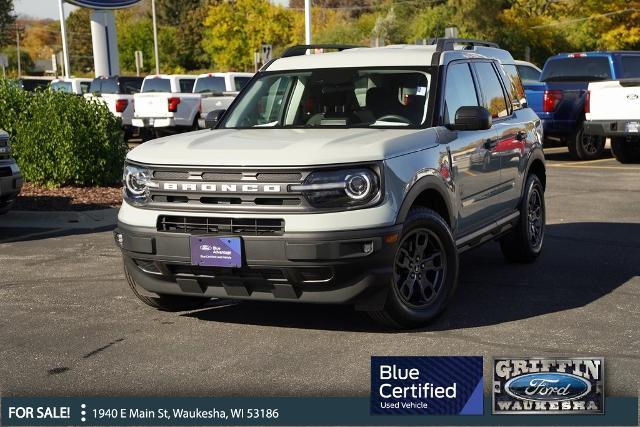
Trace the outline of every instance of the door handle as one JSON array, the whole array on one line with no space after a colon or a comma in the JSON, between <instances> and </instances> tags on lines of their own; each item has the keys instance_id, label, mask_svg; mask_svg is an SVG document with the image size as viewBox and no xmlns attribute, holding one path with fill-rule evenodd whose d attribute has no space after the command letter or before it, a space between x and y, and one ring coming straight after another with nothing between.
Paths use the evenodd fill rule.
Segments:
<instances>
[{"instance_id":1,"label":"door handle","mask_svg":"<svg viewBox=\"0 0 640 427\"><path fill-rule=\"evenodd\" d=\"M525 131L518 131L515 136L515 139L518 141L522 141L526 140L527 134Z\"/></svg>"}]
</instances>

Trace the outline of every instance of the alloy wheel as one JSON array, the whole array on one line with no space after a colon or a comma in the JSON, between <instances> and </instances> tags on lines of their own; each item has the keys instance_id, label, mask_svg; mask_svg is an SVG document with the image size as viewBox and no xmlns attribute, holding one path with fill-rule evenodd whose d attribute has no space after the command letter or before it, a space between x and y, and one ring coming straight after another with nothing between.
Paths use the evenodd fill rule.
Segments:
<instances>
[{"instance_id":1,"label":"alloy wheel","mask_svg":"<svg viewBox=\"0 0 640 427\"><path fill-rule=\"evenodd\" d=\"M529 241L531 245L531 247L536 248L542 243L543 235L544 222L542 202L542 197L539 188L533 188L529 197L527 213L528 217L528 226L527 228Z\"/></svg>"}]
</instances>

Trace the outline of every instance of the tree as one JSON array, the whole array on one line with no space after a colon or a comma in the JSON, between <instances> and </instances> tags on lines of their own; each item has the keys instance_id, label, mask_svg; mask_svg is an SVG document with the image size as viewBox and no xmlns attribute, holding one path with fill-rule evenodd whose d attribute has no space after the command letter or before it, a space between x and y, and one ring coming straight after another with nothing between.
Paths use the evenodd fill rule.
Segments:
<instances>
[{"instance_id":1,"label":"tree","mask_svg":"<svg viewBox=\"0 0 640 427\"><path fill-rule=\"evenodd\" d=\"M202 45L203 38L205 33L202 29L203 24L208 14L208 7L201 6L193 8L182 17L178 30L179 37L176 38L177 58L177 63L182 67L188 70L201 69L212 67L212 62L210 57L204 49Z\"/></svg>"},{"instance_id":2,"label":"tree","mask_svg":"<svg viewBox=\"0 0 640 427\"><path fill-rule=\"evenodd\" d=\"M71 74L78 71L85 73L92 70L94 66L93 57L91 29L90 26L90 17L91 11L86 8L80 8L70 13L66 21L67 35L69 42L69 50Z\"/></svg>"},{"instance_id":3,"label":"tree","mask_svg":"<svg viewBox=\"0 0 640 427\"><path fill-rule=\"evenodd\" d=\"M313 5L312 10L317 9L330 9L341 10L347 13L352 18L356 18L370 10L374 7L375 1L373 0L316 0L311 2ZM301 10L304 9L304 0L289 0L289 8L297 10Z\"/></svg>"},{"instance_id":4,"label":"tree","mask_svg":"<svg viewBox=\"0 0 640 427\"><path fill-rule=\"evenodd\" d=\"M13 0L0 0L0 47L5 46L12 43L15 39L15 30L14 26L15 22L15 16L13 13Z\"/></svg>"},{"instance_id":5,"label":"tree","mask_svg":"<svg viewBox=\"0 0 640 427\"><path fill-rule=\"evenodd\" d=\"M194 9L202 5L202 0L158 0L156 4L156 11L159 24L169 26L176 27L180 26L185 17Z\"/></svg>"},{"instance_id":6,"label":"tree","mask_svg":"<svg viewBox=\"0 0 640 427\"><path fill-rule=\"evenodd\" d=\"M205 21L205 34L202 45L205 50L211 57L216 68L224 70L248 70L253 68L253 60L254 52L259 51L263 43L274 45L274 50L280 49L294 42L295 18L293 12L282 7L271 4L268 0L237 0L232 3L226 2L209 7L208 15Z\"/></svg>"}]
</instances>

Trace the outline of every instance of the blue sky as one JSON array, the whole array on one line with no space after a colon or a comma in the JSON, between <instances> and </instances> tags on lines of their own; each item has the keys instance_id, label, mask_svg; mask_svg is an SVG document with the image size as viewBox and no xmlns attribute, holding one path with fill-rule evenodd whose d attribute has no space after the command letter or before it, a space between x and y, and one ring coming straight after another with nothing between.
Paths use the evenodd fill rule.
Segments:
<instances>
[{"instance_id":1,"label":"blue sky","mask_svg":"<svg viewBox=\"0 0 640 427\"><path fill-rule=\"evenodd\" d=\"M14 10L19 15L27 15L36 18L43 18L58 19L59 16L58 11L58 0L14 0ZM65 4L64 7L66 15L76 8L76 7L69 4ZM288 5L288 0L270 0L274 3L284 5ZM149 0L141 0L144 1L151 1Z\"/></svg>"}]
</instances>

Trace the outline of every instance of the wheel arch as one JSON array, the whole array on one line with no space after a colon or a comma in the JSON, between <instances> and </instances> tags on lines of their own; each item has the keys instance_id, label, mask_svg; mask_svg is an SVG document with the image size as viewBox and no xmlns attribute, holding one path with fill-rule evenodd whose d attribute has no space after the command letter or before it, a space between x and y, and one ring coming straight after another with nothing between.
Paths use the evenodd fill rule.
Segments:
<instances>
[{"instance_id":1,"label":"wheel arch","mask_svg":"<svg viewBox=\"0 0 640 427\"><path fill-rule=\"evenodd\" d=\"M527 168L527 172L525 176L525 181L529 175L533 173L538 177L541 182L544 190L546 190L546 168L544 160L544 156L540 150L536 150L531 157Z\"/></svg>"},{"instance_id":2,"label":"wheel arch","mask_svg":"<svg viewBox=\"0 0 640 427\"><path fill-rule=\"evenodd\" d=\"M445 184L439 177L431 176L426 176L417 181L411 188L404 199L396 219L397 224L403 223L406 219L411 208L415 206L430 208L440 215L451 229L454 223L454 214L451 199L448 195L449 190Z\"/></svg>"}]
</instances>

